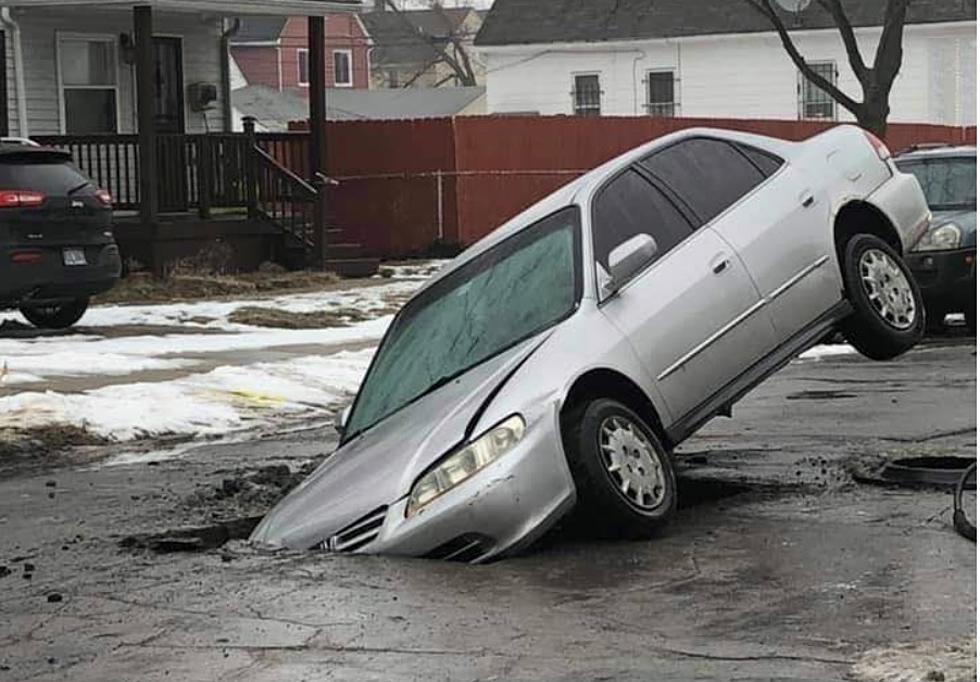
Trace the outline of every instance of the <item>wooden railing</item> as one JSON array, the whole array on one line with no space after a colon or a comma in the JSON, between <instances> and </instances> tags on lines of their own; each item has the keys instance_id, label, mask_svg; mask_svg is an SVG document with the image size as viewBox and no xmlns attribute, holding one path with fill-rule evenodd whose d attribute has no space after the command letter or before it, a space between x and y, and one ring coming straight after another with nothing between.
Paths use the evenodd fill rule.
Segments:
<instances>
[{"instance_id":1,"label":"wooden railing","mask_svg":"<svg viewBox=\"0 0 980 682\"><path fill-rule=\"evenodd\" d=\"M213 209L230 208L248 209L249 214L276 225L311 253L313 263L323 262L326 217L324 206L325 191L320 180L307 181L309 166L308 135L304 133L256 133L250 124L244 133L226 133L195 135L159 134L156 175L161 212L184 212L196 209L202 218L210 217ZM137 135L59 135L33 137L38 143L68 150L77 165L97 183L112 194L115 209L134 210L140 207L140 155Z\"/></svg>"},{"instance_id":2,"label":"wooden railing","mask_svg":"<svg viewBox=\"0 0 980 682\"><path fill-rule=\"evenodd\" d=\"M213 208L248 208L248 196L246 184L249 163L254 163L249 151L256 142L287 163L298 163L306 151L302 133L257 135L254 143L243 133L219 133L198 135L158 134L157 171L161 212L178 212L196 209L206 217ZM115 209L136 210L140 203L140 161L137 134L113 135L77 135L33 136L34 140L41 144L65 149L71 153L76 164L97 183L112 194Z\"/></svg>"}]
</instances>

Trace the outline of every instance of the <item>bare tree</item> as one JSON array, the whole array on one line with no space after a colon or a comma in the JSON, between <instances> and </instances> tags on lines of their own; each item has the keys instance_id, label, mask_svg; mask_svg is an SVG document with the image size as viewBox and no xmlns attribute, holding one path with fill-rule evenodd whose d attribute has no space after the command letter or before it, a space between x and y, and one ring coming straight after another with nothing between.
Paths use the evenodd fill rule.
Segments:
<instances>
[{"instance_id":1,"label":"bare tree","mask_svg":"<svg viewBox=\"0 0 980 682\"><path fill-rule=\"evenodd\" d=\"M446 36L435 36L419 33L394 0L383 0L387 7L401 17L406 31L406 36L416 39L430 47L433 53L433 59L425 68L408 80L404 87L409 87L431 67L440 63L446 64L452 72L451 76L443 79L440 83L454 77L461 86L475 86L477 83L471 60L461 34L464 29L454 30L451 19L445 14L441 2L432 2L431 7L444 19L448 32Z\"/></svg>"},{"instance_id":2,"label":"bare tree","mask_svg":"<svg viewBox=\"0 0 980 682\"><path fill-rule=\"evenodd\" d=\"M789 57L804 76L854 115L861 126L879 136L884 136L890 111L889 100L892 87L901 67L903 58L903 36L910 0L887 0L883 19L882 32L873 63L867 66L860 51L852 23L839 0L817 0L816 4L830 15L837 27L845 46L849 63L862 88L863 100L858 101L849 96L811 67L795 45L783 20L772 4L772 0L743 0L768 19L776 30Z\"/></svg>"}]
</instances>

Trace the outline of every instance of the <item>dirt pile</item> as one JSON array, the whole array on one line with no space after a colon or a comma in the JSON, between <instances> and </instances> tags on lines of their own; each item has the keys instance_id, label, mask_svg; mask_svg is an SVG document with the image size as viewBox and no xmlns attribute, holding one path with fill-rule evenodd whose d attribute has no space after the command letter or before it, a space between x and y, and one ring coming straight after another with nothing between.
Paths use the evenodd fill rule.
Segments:
<instances>
[{"instance_id":1,"label":"dirt pile","mask_svg":"<svg viewBox=\"0 0 980 682\"><path fill-rule=\"evenodd\" d=\"M187 496L184 500L184 506L190 509L205 509L209 517L215 519L264 514L297 485L318 465L316 461L293 470L288 465L269 465L256 470L238 470L217 485L210 485Z\"/></svg>"}]
</instances>

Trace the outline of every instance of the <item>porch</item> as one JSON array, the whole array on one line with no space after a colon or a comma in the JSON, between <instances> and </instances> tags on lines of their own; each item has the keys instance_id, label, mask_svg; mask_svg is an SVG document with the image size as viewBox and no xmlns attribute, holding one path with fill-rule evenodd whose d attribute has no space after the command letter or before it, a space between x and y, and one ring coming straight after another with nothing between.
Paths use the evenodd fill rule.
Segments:
<instances>
[{"instance_id":1,"label":"porch","mask_svg":"<svg viewBox=\"0 0 980 682\"><path fill-rule=\"evenodd\" d=\"M172 259L216 240L241 244L245 253L234 267L252 267L256 259L277 261L291 268L328 268L355 275L371 269L373 262L359 258L357 245L336 243L339 233L329 227L324 169L326 146L323 125L309 125L309 133L256 135L253 123L242 133L232 132L228 74L228 43L243 16L308 16L311 91L325 91L324 13L357 10L359 0L5 0L2 33L11 48L3 54L11 61L3 111L13 112L9 132L70 151L77 164L114 197L118 238L123 251L163 275ZM324 97L310 97L309 121L325 121Z\"/></svg>"}]
</instances>

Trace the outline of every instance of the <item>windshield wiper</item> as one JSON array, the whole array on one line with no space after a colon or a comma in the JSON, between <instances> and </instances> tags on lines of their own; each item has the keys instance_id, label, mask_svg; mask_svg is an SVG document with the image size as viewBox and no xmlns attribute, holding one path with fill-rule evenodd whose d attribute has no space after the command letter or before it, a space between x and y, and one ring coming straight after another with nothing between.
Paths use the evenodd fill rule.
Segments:
<instances>
[{"instance_id":1,"label":"windshield wiper","mask_svg":"<svg viewBox=\"0 0 980 682\"><path fill-rule=\"evenodd\" d=\"M93 184L88 180L72 188L67 191L67 196L71 196L77 192Z\"/></svg>"}]
</instances>

